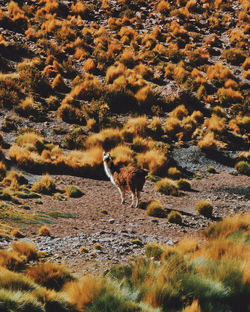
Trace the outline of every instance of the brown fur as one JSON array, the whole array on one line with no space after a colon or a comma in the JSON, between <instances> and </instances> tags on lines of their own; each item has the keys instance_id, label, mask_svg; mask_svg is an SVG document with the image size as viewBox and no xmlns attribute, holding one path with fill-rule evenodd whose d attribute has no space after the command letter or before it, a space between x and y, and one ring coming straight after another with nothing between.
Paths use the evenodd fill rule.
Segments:
<instances>
[{"instance_id":1,"label":"brown fur","mask_svg":"<svg viewBox=\"0 0 250 312\"><path fill-rule=\"evenodd\" d=\"M114 166L111 158L109 154L105 155L105 153L103 154L104 159L103 160L105 165L108 167L110 172L109 176L110 178L110 174L112 175L111 182L116 185L121 195L121 199L122 205L124 202L125 192L128 191L130 192L132 196L132 200L131 207L133 206L134 198L136 198L136 208L138 205L140 193L142 190L145 183L145 177L148 173L144 170L140 169L130 166L122 168L118 168ZM113 178L113 182L112 182L112 178Z\"/></svg>"}]
</instances>

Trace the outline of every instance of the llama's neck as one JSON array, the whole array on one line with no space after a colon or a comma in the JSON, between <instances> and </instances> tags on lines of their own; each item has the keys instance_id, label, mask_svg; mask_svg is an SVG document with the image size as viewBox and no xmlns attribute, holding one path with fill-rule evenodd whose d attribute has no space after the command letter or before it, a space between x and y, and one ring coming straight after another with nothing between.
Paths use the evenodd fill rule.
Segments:
<instances>
[{"instance_id":1,"label":"llama's neck","mask_svg":"<svg viewBox=\"0 0 250 312\"><path fill-rule=\"evenodd\" d=\"M104 169L106 174L110 180L112 184L116 185L115 181L114 180L112 172L110 168L106 162L106 161L103 162L104 166Z\"/></svg>"}]
</instances>

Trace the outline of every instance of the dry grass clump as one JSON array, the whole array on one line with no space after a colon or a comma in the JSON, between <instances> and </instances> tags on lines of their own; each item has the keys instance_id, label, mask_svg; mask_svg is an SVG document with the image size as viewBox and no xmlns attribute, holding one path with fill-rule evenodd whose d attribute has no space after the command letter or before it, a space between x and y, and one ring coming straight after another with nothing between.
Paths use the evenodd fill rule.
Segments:
<instances>
[{"instance_id":1,"label":"dry grass clump","mask_svg":"<svg viewBox=\"0 0 250 312\"><path fill-rule=\"evenodd\" d=\"M141 136L145 136L147 132L148 127L148 123L146 115L134 118L129 118L127 122L125 124L123 128L123 132L124 136L128 133L133 137L137 136L137 135Z\"/></svg>"},{"instance_id":2,"label":"dry grass clump","mask_svg":"<svg viewBox=\"0 0 250 312\"><path fill-rule=\"evenodd\" d=\"M110 153L111 154L115 165L125 165L132 164L133 162L133 158L132 156L133 152L130 148L130 147L126 145L120 144L111 150Z\"/></svg>"},{"instance_id":3,"label":"dry grass clump","mask_svg":"<svg viewBox=\"0 0 250 312\"><path fill-rule=\"evenodd\" d=\"M82 196L83 194L81 190L76 186L72 185L70 185L65 188L65 193L67 197L78 198Z\"/></svg>"},{"instance_id":4,"label":"dry grass clump","mask_svg":"<svg viewBox=\"0 0 250 312\"><path fill-rule=\"evenodd\" d=\"M137 155L136 156L137 165L142 168L149 170L151 174L158 175L164 175L166 172L168 160L166 154L156 149L152 149L150 150L145 152Z\"/></svg>"},{"instance_id":5,"label":"dry grass clump","mask_svg":"<svg viewBox=\"0 0 250 312\"><path fill-rule=\"evenodd\" d=\"M155 186L155 190L156 192L160 192L164 194L169 195L178 196L179 192L178 193L178 189L175 183L171 180L167 178L163 178L157 182Z\"/></svg>"},{"instance_id":6,"label":"dry grass clump","mask_svg":"<svg viewBox=\"0 0 250 312\"><path fill-rule=\"evenodd\" d=\"M18 271L21 269L23 269L27 261L27 257L23 257L16 252L12 251L8 251L3 249L1 250L0 251L0 266L6 268L10 270Z\"/></svg>"},{"instance_id":7,"label":"dry grass clump","mask_svg":"<svg viewBox=\"0 0 250 312\"><path fill-rule=\"evenodd\" d=\"M164 252L164 247L166 246L162 246L158 244L154 243L148 243L145 247L145 254L147 258L153 258L155 260L160 260Z\"/></svg>"},{"instance_id":8,"label":"dry grass clump","mask_svg":"<svg viewBox=\"0 0 250 312\"><path fill-rule=\"evenodd\" d=\"M68 269L67 269L63 266L59 264L49 263L41 263L27 269L25 273L31 279L38 284L43 286L49 289L53 289L57 291L61 290L64 285L68 282L72 281L75 279Z\"/></svg>"},{"instance_id":9,"label":"dry grass clump","mask_svg":"<svg viewBox=\"0 0 250 312\"><path fill-rule=\"evenodd\" d=\"M48 175L50 174L45 174L47 175L42 176L42 178L34 183L31 189L32 191L40 193L49 195L53 194L56 190L56 187L55 182L53 178Z\"/></svg>"},{"instance_id":10,"label":"dry grass clump","mask_svg":"<svg viewBox=\"0 0 250 312\"><path fill-rule=\"evenodd\" d=\"M180 179L179 179L176 183L179 190L187 191L191 190L191 182L190 184L189 180L182 178Z\"/></svg>"},{"instance_id":11,"label":"dry grass clump","mask_svg":"<svg viewBox=\"0 0 250 312\"><path fill-rule=\"evenodd\" d=\"M249 162L245 161L240 161L236 163L235 168L236 169L238 173L243 174L249 176L250 176L250 166Z\"/></svg>"},{"instance_id":12,"label":"dry grass clump","mask_svg":"<svg viewBox=\"0 0 250 312\"><path fill-rule=\"evenodd\" d=\"M25 148L31 151L35 151L39 153L41 153L44 148L45 143L45 139L40 135L35 132L31 132L33 131L29 132L26 132L20 136L18 138L17 136L16 143L17 145L23 148Z\"/></svg>"},{"instance_id":13,"label":"dry grass clump","mask_svg":"<svg viewBox=\"0 0 250 312\"><path fill-rule=\"evenodd\" d=\"M57 113L58 117L62 119L64 121L70 123L83 124L85 123L85 119L83 113L79 108L69 104L63 104L58 108Z\"/></svg>"},{"instance_id":14,"label":"dry grass clump","mask_svg":"<svg viewBox=\"0 0 250 312\"><path fill-rule=\"evenodd\" d=\"M86 140L84 145L88 148L91 147L95 146L99 146L103 147L104 150L109 150L114 147L120 143L121 143L122 139L120 130L117 128L108 128L101 130L99 133L90 135Z\"/></svg>"},{"instance_id":15,"label":"dry grass clump","mask_svg":"<svg viewBox=\"0 0 250 312\"><path fill-rule=\"evenodd\" d=\"M21 231L17 228L13 228L10 233L11 236L14 237L19 238L23 238L24 236Z\"/></svg>"},{"instance_id":16,"label":"dry grass clump","mask_svg":"<svg viewBox=\"0 0 250 312\"><path fill-rule=\"evenodd\" d=\"M49 227L45 225L44 225L40 227L38 232L40 236L51 236L51 232Z\"/></svg>"},{"instance_id":17,"label":"dry grass clump","mask_svg":"<svg viewBox=\"0 0 250 312\"><path fill-rule=\"evenodd\" d=\"M176 211L171 211L167 216L167 220L171 223L182 224L182 216L180 212Z\"/></svg>"},{"instance_id":18,"label":"dry grass clump","mask_svg":"<svg viewBox=\"0 0 250 312\"><path fill-rule=\"evenodd\" d=\"M164 210L162 205L158 200L154 199L150 201L149 202L146 207L146 214L149 216L156 217L160 217L160 218L165 216L166 215L165 210Z\"/></svg>"},{"instance_id":19,"label":"dry grass clump","mask_svg":"<svg viewBox=\"0 0 250 312\"><path fill-rule=\"evenodd\" d=\"M167 173L170 178L176 180L180 178L181 176L181 171L175 167L171 167L167 169L169 170L168 171Z\"/></svg>"},{"instance_id":20,"label":"dry grass clump","mask_svg":"<svg viewBox=\"0 0 250 312\"><path fill-rule=\"evenodd\" d=\"M5 163L2 161L0 161L0 180L6 175L6 171L7 171Z\"/></svg>"},{"instance_id":21,"label":"dry grass clump","mask_svg":"<svg viewBox=\"0 0 250 312\"><path fill-rule=\"evenodd\" d=\"M209 201L201 200L196 203L196 211L200 214L207 217L211 217L212 216L213 208L212 204Z\"/></svg>"},{"instance_id":22,"label":"dry grass clump","mask_svg":"<svg viewBox=\"0 0 250 312\"><path fill-rule=\"evenodd\" d=\"M208 152L213 151L220 149L223 149L227 147L227 144L221 141L215 139L215 136L213 132L207 132L202 139L198 141L198 147L204 151Z\"/></svg>"},{"instance_id":23,"label":"dry grass clump","mask_svg":"<svg viewBox=\"0 0 250 312\"><path fill-rule=\"evenodd\" d=\"M25 184L27 183L27 179L25 178L21 172L17 172L13 170L10 170L7 175L1 182L1 184L5 186L9 186L11 188L16 188L20 185Z\"/></svg>"},{"instance_id":24,"label":"dry grass clump","mask_svg":"<svg viewBox=\"0 0 250 312\"><path fill-rule=\"evenodd\" d=\"M24 256L28 261L31 260L35 260L38 258L38 254L36 248L36 247L33 243L29 243L24 241L20 242L15 242L11 244L11 246L14 252L15 252L20 256Z\"/></svg>"}]
</instances>

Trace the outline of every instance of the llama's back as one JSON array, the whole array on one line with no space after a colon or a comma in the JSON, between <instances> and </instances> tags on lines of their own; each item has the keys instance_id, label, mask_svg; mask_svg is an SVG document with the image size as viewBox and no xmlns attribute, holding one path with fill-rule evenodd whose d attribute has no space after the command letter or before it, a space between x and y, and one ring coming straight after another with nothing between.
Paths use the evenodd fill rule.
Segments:
<instances>
[{"instance_id":1,"label":"llama's back","mask_svg":"<svg viewBox=\"0 0 250 312\"><path fill-rule=\"evenodd\" d=\"M148 173L144 170L136 168L137 167L127 166L129 167L121 168L120 171L119 176L118 176L120 184L121 184L124 186L129 186L129 189L130 187L132 191L139 190L137 191L141 191L145 183L145 178L147 174Z\"/></svg>"}]
</instances>

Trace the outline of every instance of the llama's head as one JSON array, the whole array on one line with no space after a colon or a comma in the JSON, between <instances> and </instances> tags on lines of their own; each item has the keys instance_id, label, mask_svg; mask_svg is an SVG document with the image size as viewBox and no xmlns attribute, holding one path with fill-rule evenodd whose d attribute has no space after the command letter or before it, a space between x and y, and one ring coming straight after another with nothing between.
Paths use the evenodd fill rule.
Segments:
<instances>
[{"instance_id":1,"label":"llama's head","mask_svg":"<svg viewBox=\"0 0 250 312\"><path fill-rule=\"evenodd\" d=\"M103 152L103 162L107 162L105 163L110 164L112 161L112 159L109 153L105 154L105 152Z\"/></svg>"}]
</instances>

